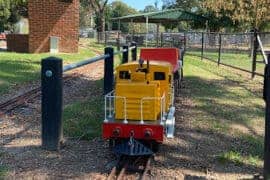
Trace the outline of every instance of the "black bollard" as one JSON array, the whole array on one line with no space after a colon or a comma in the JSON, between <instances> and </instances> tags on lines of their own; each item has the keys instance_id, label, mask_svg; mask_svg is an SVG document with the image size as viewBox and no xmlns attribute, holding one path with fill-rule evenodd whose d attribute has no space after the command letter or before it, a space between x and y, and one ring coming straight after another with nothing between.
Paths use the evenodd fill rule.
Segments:
<instances>
[{"instance_id":1,"label":"black bollard","mask_svg":"<svg viewBox=\"0 0 270 180\"><path fill-rule=\"evenodd\" d=\"M129 56L129 47L127 46L123 46L123 50L127 50L124 52L123 51L122 58L122 64L124 64L128 62Z\"/></svg>"},{"instance_id":2,"label":"black bollard","mask_svg":"<svg viewBox=\"0 0 270 180\"><path fill-rule=\"evenodd\" d=\"M110 56L106 58L105 57L104 74L104 95L106 95L107 94L113 90L114 74L114 49L111 47L106 47L105 50L105 54L107 54Z\"/></svg>"},{"instance_id":3,"label":"black bollard","mask_svg":"<svg viewBox=\"0 0 270 180\"><path fill-rule=\"evenodd\" d=\"M132 61L136 61L137 59L137 43L136 42L132 42L131 46L133 47L134 45L135 47L136 48L132 49Z\"/></svg>"},{"instance_id":4,"label":"black bollard","mask_svg":"<svg viewBox=\"0 0 270 180\"><path fill-rule=\"evenodd\" d=\"M268 64L265 66L264 85L264 99L266 103L265 116L265 131L264 148L264 179L270 179L270 65ZM268 55L268 62L270 61L270 55Z\"/></svg>"},{"instance_id":5,"label":"black bollard","mask_svg":"<svg viewBox=\"0 0 270 180\"><path fill-rule=\"evenodd\" d=\"M45 150L56 151L60 149L60 143L62 140L62 103L63 95L62 91L63 87L62 81L63 67L63 63L61 59L54 57L50 57L42 60L41 80L42 96L42 108L41 106L42 112L42 146Z\"/></svg>"}]
</instances>

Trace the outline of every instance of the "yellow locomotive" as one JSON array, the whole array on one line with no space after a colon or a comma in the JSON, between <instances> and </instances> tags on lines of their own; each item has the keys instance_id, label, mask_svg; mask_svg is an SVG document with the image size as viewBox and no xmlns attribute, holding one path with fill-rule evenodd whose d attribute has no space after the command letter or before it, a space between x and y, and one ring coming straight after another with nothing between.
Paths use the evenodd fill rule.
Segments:
<instances>
[{"instance_id":1,"label":"yellow locomotive","mask_svg":"<svg viewBox=\"0 0 270 180\"><path fill-rule=\"evenodd\" d=\"M143 155L152 153L149 149L141 150L146 148L142 146L141 142L144 143L157 144L162 143L164 134L169 138L173 138L175 119L174 95L175 89L180 80L181 74L181 63L179 60L179 50L175 48L157 48L153 49L149 48L141 49L140 59L139 62L131 62L118 66L115 73L116 77L114 90L105 96L105 119L103 125L103 138L111 141L124 142L117 146L114 151L119 154L134 155ZM136 142L133 149L128 148L132 138L132 142Z\"/></svg>"},{"instance_id":2,"label":"yellow locomotive","mask_svg":"<svg viewBox=\"0 0 270 180\"><path fill-rule=\"evenodd\" d=\"M167 111L172 103L173 89L172 79L173 77L171 64L167 62L147 61L145 64L142 60L140 63L136 62L129 63L119 66L116 71L116 76L115 95L119 97L125 97L125 99L120 98L116 99L116 108L115 119L125 119L138 121L139 120L151 120L156 121L162 116L162 112Z\"/></svg>"}]
</instances>

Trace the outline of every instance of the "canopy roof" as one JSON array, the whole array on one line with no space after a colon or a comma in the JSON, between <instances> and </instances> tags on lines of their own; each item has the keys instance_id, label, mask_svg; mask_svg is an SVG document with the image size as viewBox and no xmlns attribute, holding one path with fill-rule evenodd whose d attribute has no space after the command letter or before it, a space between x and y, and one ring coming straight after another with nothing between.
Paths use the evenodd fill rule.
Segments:
<instances>
[{"instance_id":1,"label":"canopy roof","mask_svg":"<svg viewBox=\"0 0 270 180\"><path fill-rule=\"evenodd\" d=\"M114 21L128 22L145 23L147 18L149 23L165 23L163 22L173 23L181 21L206 21L207 19L208 18L189 12L185 11L181 9L168 9L170 10L166 10L155 12L143 13L139 14L129 15L121 17L113 18L111 19Z\"/></svg>"}]
</instances>

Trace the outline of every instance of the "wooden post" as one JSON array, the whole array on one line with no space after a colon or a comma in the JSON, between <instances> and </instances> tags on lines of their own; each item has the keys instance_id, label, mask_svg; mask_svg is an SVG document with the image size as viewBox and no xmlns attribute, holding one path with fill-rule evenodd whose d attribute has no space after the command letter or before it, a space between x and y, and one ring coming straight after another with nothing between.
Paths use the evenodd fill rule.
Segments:
<instances>
[{"instance_id":1,"label":"wooden post","mask_svg":"<svg viewBox=\"0 0 270 180\"><path fill-rule=\"evenodd\" d=\"M42 146L45 150L56 151L60 149L60 143L62 140L62 101L63 85L62 81L63 71L63 64L62 59L57 58L53 57L50 57L42 60L41 75L42 102L41 104L42 114Z\"/></svg>"},{"instance_id":2,"label":"wooden post","mask_svg":"<svg viewBox=\"0 0 270 180\"><path fill-rule=\"evenodd\" d=\"M124 52L123 51L122 58L122 64L124 64L128 62L129 56L129 46L123 46L123 50L127 50Z\"/></svg>"},{"instance_id":3,"label":"wooden post","mask_svg":"<svg viewBox=\"0 0 270 180\"><path fill-rule=\"evenodd\" d=\"M105 54L107 54L110 56L106 58L105 57L104 74L104 95L105 95L112 91L113 89L114 73L114 49L111 47L106 47L105 50Z\"/></svg>"},{"instance_id":4,"label":"wooden post","mask_svg":"<svg viewBox=\"0 0 270 180\"><path fill-rule=\"evenodd\" d=\"M264 83L264 99L266 104L265 111L265 130L264 147L264 179L269 179L270 177L270 65L268 64L265 66ZM270 55L268 55L268 62L270 61Z\"/></svg>"},{"instance_id":5,"label":"wooden post","mask_svg":"<svg viewBox=\"0 0 270 180\"><path fill-rule=\"evenodd\" d=\"M257 35L257 31L255 28L254 33L253 42L253 46L252 61L252 79L253 77L254 79L256 70L257 58L258 42Z\"/></svg>"},{"instance_id":6,"label":"wooden post","mask_svg":"<svg viewBox=\"0 0 270 180\"><path fill-rule=\"evenodd\" d=\"M134 50L133 48L132 51L132 61L136 61L137 59L137 43L136 42L132 42L131 46L135 46Z\"/></svg>"}]
</instances>

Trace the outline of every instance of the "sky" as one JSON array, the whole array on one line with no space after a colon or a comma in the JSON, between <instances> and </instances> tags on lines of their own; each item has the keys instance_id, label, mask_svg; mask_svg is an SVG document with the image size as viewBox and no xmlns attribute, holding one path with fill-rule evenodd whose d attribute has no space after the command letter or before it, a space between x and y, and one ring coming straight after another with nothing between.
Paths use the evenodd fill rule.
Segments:
<instances>
[{"instance_id":1,"label":"sky","mask_svg":"<svg viewBox=\"0 0 270 180\"><path fill-rule=\"evenodd\" d=\"M129 6L134 8L138 10L142 10L146 7L144 6L150 5L154 5L154 4L156 0L120 0L123 2L129 5ZM160 0L158 0L158 6L160 9L162 5L162 1ZM113 2L115 0L109 0L109 2Z\"/></svg>"}]
</instances>

